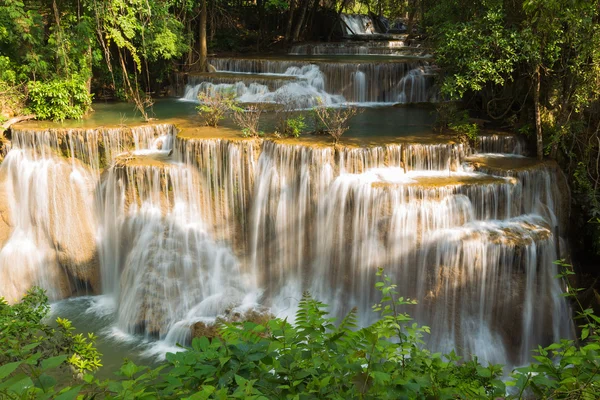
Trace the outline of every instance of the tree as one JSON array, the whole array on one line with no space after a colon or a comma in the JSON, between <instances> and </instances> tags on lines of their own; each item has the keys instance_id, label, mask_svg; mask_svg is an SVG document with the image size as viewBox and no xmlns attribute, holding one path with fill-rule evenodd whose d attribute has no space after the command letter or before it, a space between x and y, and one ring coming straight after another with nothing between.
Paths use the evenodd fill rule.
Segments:
<instances>
[{"instance_id":1,"label":"tree","mask_svg":"<svg viewBox=\"0 0 600 400\"><path fill-rule=\"evenodd\" d=\"M200 71L208 71L207 58L207 6L206 4L207 0L200 0L201 2L200 18L199 27L199 56L200 54L199 65Z\"/></svg>"},{"instance_id":2,"label":"tree","mask_svg":"<svg viewBox=\"0 0 600 400\"><path fill-rule=\"evenodd\" d=\"M600 219L600 170L597 166L600 155L600 105L598 88L600 84L600 0L550 0L523 0L512 2L496 0L470 2L463 0L443 0L433 3L426 17L426 26L435 43L436 61L443 71L441 82L442 92L449 99L464 99L468 108L485 113L492 119L531 135L538 157L550 156L559 160L570 179L571 187L574 192L575 214L584 233L576 238L580 245L581 254L588 254L590 248L600 256L600 230L597 223Z\"/></svg>"}]
</instances>

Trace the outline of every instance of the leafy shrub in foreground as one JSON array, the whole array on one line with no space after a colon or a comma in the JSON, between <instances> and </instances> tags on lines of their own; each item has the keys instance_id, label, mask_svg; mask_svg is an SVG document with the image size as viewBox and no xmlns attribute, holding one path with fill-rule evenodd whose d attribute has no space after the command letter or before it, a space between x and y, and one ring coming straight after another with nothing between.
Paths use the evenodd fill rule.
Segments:
<instances>
[{"instance_id":1,"label":"leafy shrub in foreground","mask_svg":"<svg viewBox=\"0 0 600 400\"><path fill-rule=\"evenodd\" d=\"M211 339L204 337L194 339L188 351L167 354L167 361L157 368L140 367L127 360L118 373L120 379L99 382L88 373L80 385L63 388L64 398L74 398L78 394L83 398L136 399L225 399L229 398L272 399L491 399L503 398L595 399L600 383L600 338L597 334L600 319L589 310L582 311L577 318L583 319L581 344L568 340L537 350L536 363L514 370L504 384L502 369L499 365L482 366L476 358L464 361L453 352L448 355L430 352L424 347L423 336L429 332L429 328L417 325L402 309L416 302L398 296L395 285L380 270L377 286L383 299L372 308L381 316L373 325L358 328L354 309L337 325L328 316L324 304L304 294L293 325L285 320L273 319L264 324L245 322L221 324L219 336ZM19 386L9 387L13 375L0 366L0 394L6 393L8 398L47 398L56 385L32 392ZM506 386L514 387L510 394L506 394Z\"/></svg>"},{"instance_id":2,"label":"leafy shrub in foreground","mask_svg":"<svg viewBox=\"0 0 600 400\"><path fill-rule=\"evenodd\" d=\"M81 334L74 334L71 322L65 319L57 318L57 329L43 322L49 311L48 299L42 289L31 289L20 302L14 305L10 305L0 297L0 399L27 398L53 398L58 394L60 387L57 383L56 375L60 374L66 380L65 376L80 376L94 372L101 366L100 355L94 345L96 338L92 333L85 337ZM76 389L67 387L65 392ZM62 374L58 369L63 369Z\"/></svg>"}]
</instances>

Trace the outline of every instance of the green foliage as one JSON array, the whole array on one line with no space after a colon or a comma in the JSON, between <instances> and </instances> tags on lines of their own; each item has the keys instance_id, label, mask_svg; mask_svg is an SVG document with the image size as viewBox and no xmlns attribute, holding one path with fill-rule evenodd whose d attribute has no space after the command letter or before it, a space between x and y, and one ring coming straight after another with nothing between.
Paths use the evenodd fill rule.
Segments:
<instances>
[{"instance_id":1,"label":"green foliage","mask_svg":"<svg viewBox=\"0 0 600 400\"><path fill-rule=\"evenodd\" d=\"M303 133L307 126L304 115L301 114L293 115L292 112L285 112L278 124L276 133L283 136L288 136L297 138Z\"/></svg>"},{"instance_id":2,"label":"green foliage","mask_svg":"<svg viewBox=\"0 0 600 400\"><path fill-rule=\"evenodd\" d=\"M8 81L0 80L0 120L5 120L16 115L21 114L24 110L26 97L24 91L24 87L21 85L16 85Z\"/></svg>"},{"instance_id":3,"label":"green foliage","mask_svg":"<svg viewBox=\"0 0 600 400\"><path fill-rule=\"evenodd\" d=\"M455 133L459 139L464 142L473 142L477 139L479 131L478 125L469 121L469 113L465 110L459 110L455 102L443 102L436 106L436 128L441 131L448 129Z\"/></svg>"},{"instance_id":4,"label":"green foliage","mask_svg":"<svg viewBox=\"0 0 600 400\"><path fill-rule=\"evenodd\" d=\"M0 297L0 398L32 398L36 399L61 398L69 392L78 393L81 386L63 388L57 381L60 368L69 375L75 374L82 375L93 372L101 366L99 354L94 345L96 338L92 333L86 337L81 334L73 334L74 329L68 320L58 318L56 329L48 325L44 321L50 309L46 295L41 289L31 289L19 303L10 306L4 299ZM64 380L65 372L61 374Z\"/></svg>"},{"instance_id":5,"label":"green foliage","mask_svg":"<svg viewBox=\"0 0 600 400\"><path fill-rule=\"evenodd\" d=\"M455 123L461 119L461 115L462 113L459 109L456 102L441 102L436 105L435 113L435 127L438 131L442 131L448 128L450 124Z\"/></svg>"},{"instance_id":6,"label":"green foliage","mask_svg":"<svg viewBox=\"0 0 600 400\"><path fill-rule=\"evenodd\" d=\"M204 120L205 124L212 127L217 127L220 121L224 119L226 113L232 110L236 105L233 93L229 92L215 91L214 90L208 93L204 92L199 93L198 98L201 104L197 108L200 115Z\"/></svg>"},{"instance_id":7,"label":"green foliage","mask_svg":"<svg viewBox=\"0 0 600 400\"><path fill-rule=\"evenodd\" d=\"M59 331L54 331L42 322L48 310L47 300L41 291L32 291L18 305L10 306L2 302L0 308L0 358L0 394L12 398L74 398L79 394L110 399L227 399L231 398L270 399L400 399L497 399L543 398L548 399L595 399L600 387L600 317L581 306L576 318L580 323L580 341L566 340L535 350L536 363L515 369L506 380L501 365L482 365L476 358L463 360L454 352L444 355L428 351L424 340L430 329L414 322L406 310L417 302L400 296L390 278L380 268L376 285L382 299L372 307L378 318L373 324L362 328L358 327L356 309L352 310L338 323L327 315L327 306L305 293L299 303L294 323L275 318L262 323L246 322L221 323L217 337L195 337L186 351L167 354L166 363L153 369L126 360L114 379L99 381L88 371L97 367L93 339L82 347L77 341L56 345L55 332L71 332L71 324L59 319ZM91 362L74 386L60 386L48 372L71 361L68 355L75 347L78 356ZM573 273L570 266L561 263L563 270L559 278L566 280ZM576 302L579 290L569 287L567 295Z\"/></svg>"},{"instance_id":8,"label":"green foliage","mask_svg":"<svg viewBox=\"0 0 600 400\"><path fill-rule=\"evenodd\" d=\"M267 10L285 10L289 9L289 4L287 1L283 0L267 0L265 6Z\"/></svg>"},{"instance_id":9,"label":"green foliage","mask_svg":"<svg viewBox=\"0 0 600 400\"><path fill-rule=\"evenodd\" d=\"M505 26L504 21L505 17L503 9L497 6L486 8L479 18L457 23L443 22L436 30L436 61L444 70L444 77L441 89L442 93L453 100L461 99L468 91L480 91L489 84L501 86L511 80L515 65L519 62L522 51L522 42L518 32Z\"/></svg>"},{"instance_id":10,"label":"green foliage","mask_svg":"<svg viewBox=\"0 0 600 400\"><path fill-rule=\"evenodd\" d=\"M449 129L453 131L460 137L467 141L473 142L477 139L478 135L479 128L477 124L468 122L468 114L465 113L463 118L460 121L449 124Z\"/></svg>"},{"instance_id":11,"label":"green foliage","mask_svg":"<svg viewBox=\"0 0 600 400\"><path fill-rule=\"evenodd\" d=\"M40 119L49 119L61 121L67 119L80 119L91 107L91 96L88 91L86 82L77 77L68 80L62 79L56 79L44 82L40 81L36 81L30 82L28 86L30 106L31 111Z\"/></svg>"},{"instance_id":12,"label":"green foliage","mask_svg":"<svg viewBox=\"0 0 600 400\"><path fill-rule=\"evenodd\" d=\"M69 118L79 118L90 109L91 97L87 89L87 82L91 75L91 48L95 33L90 18L79 14L75 8L69 9L67 5L60 9L58 3L33 4L29 1L4 1L0 12L0 81L15 88L27 87L27 91L21 89L17 102L22 103L27 99L30 112L36 113L36 118L62 120ZM15 114L25 111L23 107L19 108ZM25 92L29 92L29 98L25 97Z\"/></svg>"}]
</instances>

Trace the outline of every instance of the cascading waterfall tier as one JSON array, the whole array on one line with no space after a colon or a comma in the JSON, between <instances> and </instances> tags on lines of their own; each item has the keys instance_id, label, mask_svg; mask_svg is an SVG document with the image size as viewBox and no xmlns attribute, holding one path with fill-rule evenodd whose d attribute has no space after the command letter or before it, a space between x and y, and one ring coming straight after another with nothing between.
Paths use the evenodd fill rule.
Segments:
<instances>
[{"instance_id":1,"label":"cascading waterfall tier","mask_svg":"<svg viewBox=\"0 0 600 400\"><path fill-rule=\"evenodd\" d=\"M344 26L346 35L370 35L378 33L376 27L372 18L366 15L354 14L343 14L340 16Z\"/></svg>"},{"instance_id":2,"label":"cascading waterfall tier","mask_svg":"<svg viewBox=\"0 0 600 400\"><path fill-rule=\"evenodd\" d=\"M199 92L213 96L215 92L224 93L233 93L238 101L245 103L274 103L287 104L293 108L301 109L314 107L320 104L332 105L344 102L344 98L339 95L332 95L325 91L323 74L316 65L309 64L299 67L292 66L286 69L284 73L278 74L272 74L216 73L193 77L186 87L183 99L197 101Z\"/></svg>"},{"instance_id":3,"label":"cascading waterfall tier","mask_svg":"<svg viewBox=\"0 0 600 400\"><path fill-rule=\"evenodd\" d=\"M205 317L215 317L223 314L230 303L240 303L249 291L239 264L229 248L212 240L211 229L203 217L202 178L197 169L178 163L172 163L154 155L123 156L107 171L103 184L106 188L103 205L106 223L104 253L114 258L106 261L103 270L103 290L118 296L118 325L127 331L162 338L191 311Z\"/></svg>"},{"instance_id":4,"label":"cascading waterfall tier","mask_svg":"<svg viewBox=\"0 0 600 400\"><path fill-rule=\"evenodd\" d=\"M392 57L411 57L430 58L432 57L427 48L423 47L418 43L413 43L405 37L401 39L396 40L360 41L351 41L327 43L313 43L294 45L288 54L298 56L336 56L344 56L355 55L359 56L376 55L386 55Z\"/></svg>"},{"instance_id":5,"label":"cascading waterfall tier","mask_svg":"<svg viewBox=\"0 0 600 400\"><path fill-rule=\"evenodd\" d=\"M346 102L369 103L416 103L430 101L435 95L433 85L435 71L426 61L420 60L388 61L349 61L299 59L289 60L211 58L209 62L220 72L199 77L189 77L183 99L196 101L199 91L225 90L234 92L241 102L297 102L299 108L308 108L320 103L331 104Z\"/></svg>"},{"instance_id":6,"label":"cascading waterfall tier","mask_svg":"<svg viewBox=\"0 0 600 400\"><path fill-rule=\"evenodd\" d=\"M418 47L408 46L405 41L401 40L396 41L352 42L303 44L291 46L290 55L388 55L392 56L413 55L426 56L427 54L422 48Z\"/></svg>"},{"instance_id":7,"label":"cascading waterfall tier","mask_svg":"<svg viewBox=\"0 0 600 400\"><path fill-rule=\"evenodd\" d=\"M9 301L18 300L33 284L46 289L50 298L54 300L70 296L74 293L100 292L99 272L100 256L98 250L96 232L98 224L97 215L92 212L97 194L96 187L102 168L113 160L116 154L131 150L167 146L173 132L171 124L128 128L98 129L12 129L11 148L0 168L0 178L2 182L1 204L3 218L0 257L0 275L3 279L2 294Z\"/></svg>"},{"instance_id":8,"label":"cascading waterfall tier","mask_svg":"<svg viewBox=\"0 0 600 400\"><path fill-rule=\"evenodd\" d=\"M431 326L430 345L437 350L456 349L464 354L476 354L484 360L514 365L528 360L530 348L570 335L570 315L556 276L557 232L565 232L565 193L550 183L560 180L557 165L525 158L516 138L485 135L475 147L451 142L399 143L365 147L295 143L291 140L198 138L191 135L177 136L172 124L125 128L77 130L13 129L11 149L0 169L4 184L0 204L2 223L0 259L0 294L13 300L31 285L42 284L56 298L67 296L80 286L104 293L116 302L115 323L122 331L163 339L172 344L186 340L194 322L210 320L234 307L267 306L280 317L291 315L304 290L330 305L332 313L341 316L356 306L363 324L374 319L370 306L378 301L375 272L381 267L391 276L403 296L418 299L419 305L408 310L419 322Z\"/></svg>"}]
</instances>

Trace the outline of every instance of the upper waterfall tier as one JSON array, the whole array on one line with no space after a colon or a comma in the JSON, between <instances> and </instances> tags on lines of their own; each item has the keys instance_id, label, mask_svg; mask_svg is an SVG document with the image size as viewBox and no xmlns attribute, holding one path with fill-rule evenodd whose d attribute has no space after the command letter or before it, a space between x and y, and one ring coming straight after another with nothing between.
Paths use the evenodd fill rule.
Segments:
<instances>
[{"instance_id":1,"label":"upper waterfall tier","mask_svg":"<svg viewBox=\"0 0 600 400\"><path fill-rule=\"evenodd\" d=\"M378 300L375 285L377 268L384 268L404 295L416 298L420 304L409 312L421 323L432 325L431 346L439 351L454 348L492 362L516 364L526 361L531 348L569 335L569 311L556 278L557 234L565 233L566 198L557 164L525 158L518 138L509 135L483 134L473 148L436 134L393 138L348 137L335 147L318 135L299 139L248 139L229 129L198 128L192 120L169 124L87 129L40 129L34 124L21 124L12 130L12 148L0 168L4 191L0 197L2 220L0 260L0 293L13 299L33 284L42 285L56 299L78 290L100 290L116 302L115 325L121 330L175 342L185 340L195 322L214 318L234 307L266 306L279 317L293 314L296 300L306 290L331 305L332 312L339 316L357 306L363 324L371 320L370 306Z\"/></svg>"},{"instance_id":2,"label":"upper waterfall tier","mask_svg":"<svg viewBox=\"0 0 600 400\"><path fill-rule=\"evenodd\" d=\"M307 57L283 59L240 59L212 58L208 61L221 73L228 73L227 80L209 75L201 82L195 77L188 81L188 86L185 96L187 100L195 100L200 84L229 84L228 88L233 89L242 100L247 102L266 101L284 102L287 97L305 97L319 98L328 105L345 101L363 103L414 103L431 101L435 96L433 85L435 72L426 61L416 58L409 58L402 60L386 58L313 58ZM254 74L255 80L251 82L247 76L234 81L233 73ZM319 103L315 100L301 104L305 107L313 106ZM286 77L290 79L295 78L294 82L282 82ZM281 80L274 79L274 74L278 74ZM191 88L197 88L193 93Z\"/></svg>"},{"instance_id":3,"label":"upper waterfall tier","mask_svg":"<svg viewBox=\"0 0 600 400\"><path fill-rule=\"evenodd\" d=\"M367 55L409 56L431 57L425 48L416 46L410 46L405 40L398 40L396 41L356 42L326 43L320 43L295 45L290 49L290 55Z\"/></svg>"}]
</instances>

